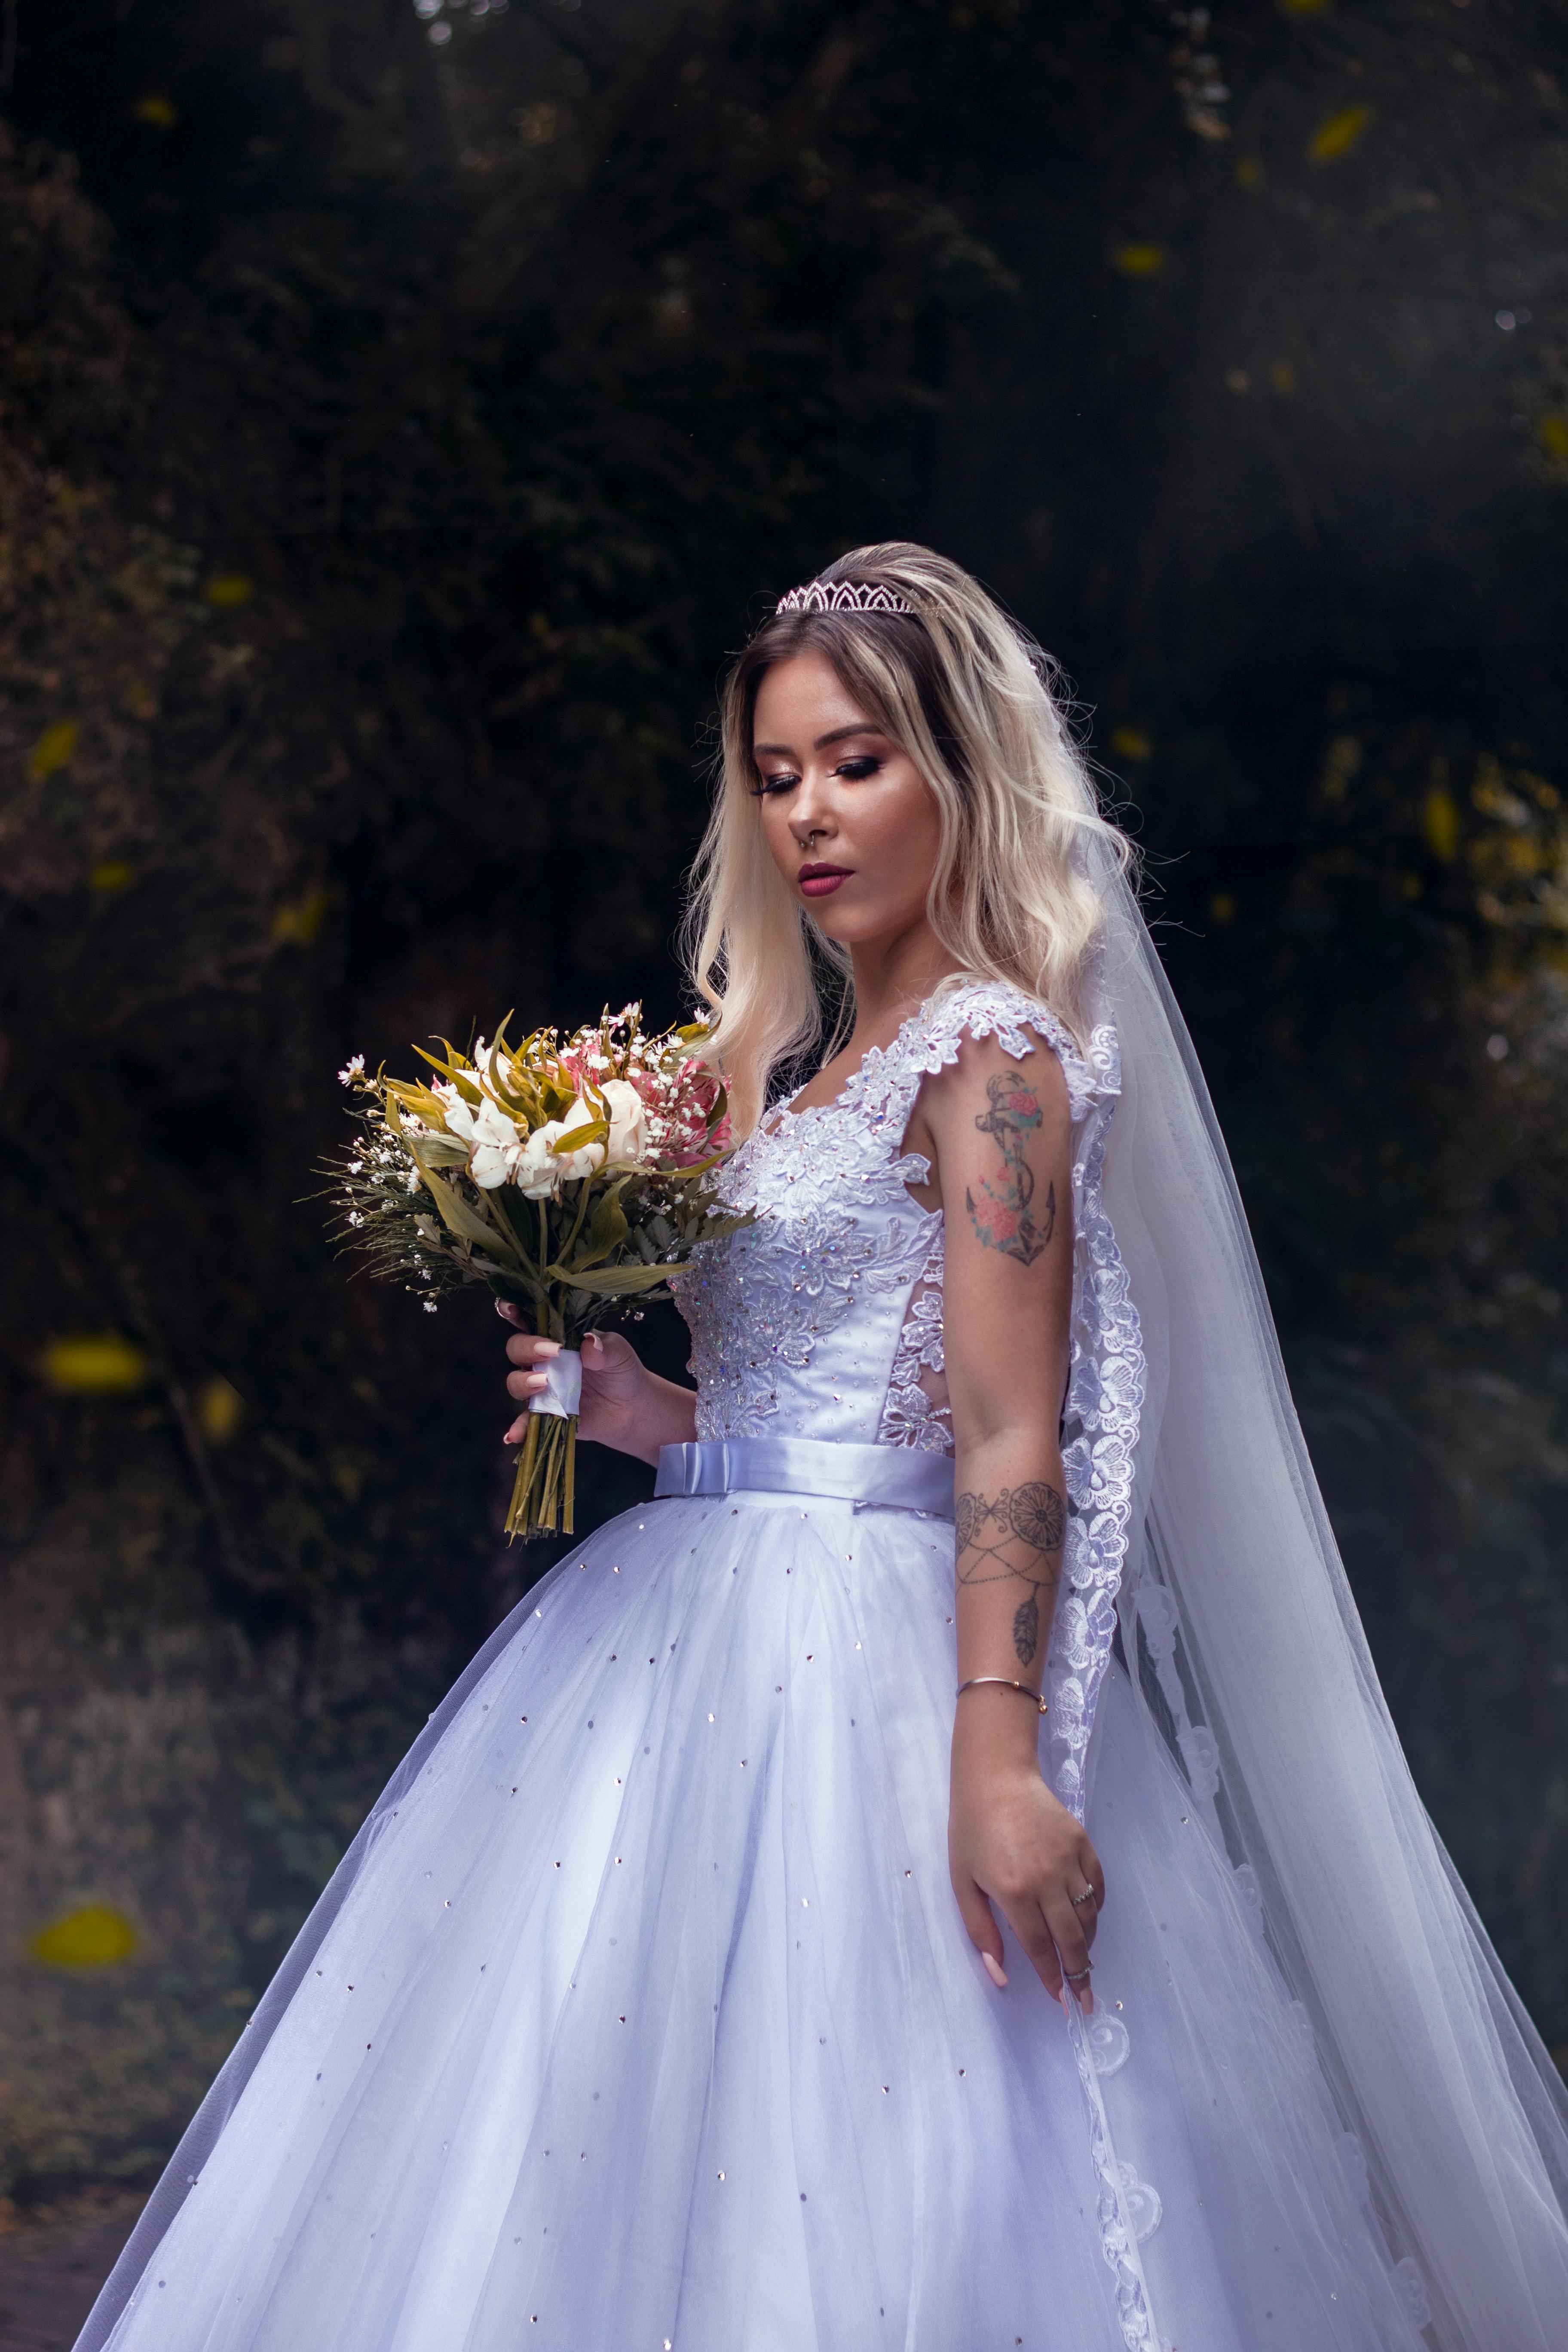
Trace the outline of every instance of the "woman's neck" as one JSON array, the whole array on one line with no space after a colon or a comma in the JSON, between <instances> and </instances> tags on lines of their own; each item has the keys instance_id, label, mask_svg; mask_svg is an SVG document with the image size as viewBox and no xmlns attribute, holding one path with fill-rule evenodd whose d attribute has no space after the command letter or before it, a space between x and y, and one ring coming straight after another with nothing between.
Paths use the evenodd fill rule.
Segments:
<instances>
[{"instance_id":1,"label":"woman's neck","mask_svg":"<svg viewBox=\"0 0 1568 2352\"><path fill-rule=\"evenodd\" d=\"M942 981L959 968L953 957L925 919L891 938L855 944L851 950L856 1014L849 1051L860 1038L874 1043L890 1024L894 1029L931 995Z\"/></svg>"}]
</instances>

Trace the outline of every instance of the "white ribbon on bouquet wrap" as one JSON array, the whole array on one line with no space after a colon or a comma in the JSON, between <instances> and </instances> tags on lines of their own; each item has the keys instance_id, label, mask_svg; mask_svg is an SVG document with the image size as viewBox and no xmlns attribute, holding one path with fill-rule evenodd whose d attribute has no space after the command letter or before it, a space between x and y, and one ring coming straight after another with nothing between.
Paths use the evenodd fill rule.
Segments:
<instances>
[{"instance_id":1,"label":"white ribbon on bouquet wrap","mask_svg":"<svg viewBox=\"0 0 1568 2352\"><path fill-rule=\"evenodd\" d=\"M583 1381L583 1360L580 1351L563 1348L555 1357L537 1360L532 1369L545 1376L546 1389L531 1396L529 1406L530 1412L571 1419L579 1415Z\"/></svg>"}]
</instances>

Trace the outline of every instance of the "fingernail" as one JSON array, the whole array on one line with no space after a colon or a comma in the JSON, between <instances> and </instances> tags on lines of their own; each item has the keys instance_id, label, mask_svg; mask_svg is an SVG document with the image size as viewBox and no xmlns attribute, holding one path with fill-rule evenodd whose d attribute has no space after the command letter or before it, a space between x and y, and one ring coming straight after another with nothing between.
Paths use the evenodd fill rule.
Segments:
<instances>
[{"instance_id":1,"label":"fingernail","mask_svg":"<svg viewBox=\"0 0 1568 2352\"><path fill-rule=\"evenodd\" d=\"M537 1354L552 1356L562 1351L560 1343L548 1339L542 1339L538 1343Z\"/></svg>"},{"instance_id":2,"label":"fingernail","mask_svg":"<svg viewBox=\"0 0 1568 2352\"><path fill-rule=\"evenodd\" d=\"M587 1335L585 1345L592 1348L595 1353L603 1354L603 1341L598 1332L595 1331Z\"/></svg>"},{"instance_id":3,"label":"fingernail","mask_svg":"<svg viewBox=\"0 0 1568 2352\"><path fill-rule=\"evenodd\" d=\"M981 1956L984 1966L994 1983L999 1988L1004 1988L1007 1985L1008 1979L1005 1973L997 1960L988 1952L983 1952Z\"/></svg>"},{"instance_id":4,"label":"fingernail","mask_svg":"<svg viewBox=\"0 0 1568 2352\"><path fill-rule=\"evenodd\" d=\"M518 1320L516 1308L510 1302L498 1297L494 1302L495 1310L499 1317L512 1321Z\"/></svg>"},{"instance_id":5,"label":"fingernail","mask_svg":"<svg viewBox=\"0 0 1568 2352\"><path fill-rule=\"evenodd\" d=\"M531 1390L542 1390L548 1386L548 1375L539 1372L524 1375L524 1386Z\"/></svg>"}]
</instances>

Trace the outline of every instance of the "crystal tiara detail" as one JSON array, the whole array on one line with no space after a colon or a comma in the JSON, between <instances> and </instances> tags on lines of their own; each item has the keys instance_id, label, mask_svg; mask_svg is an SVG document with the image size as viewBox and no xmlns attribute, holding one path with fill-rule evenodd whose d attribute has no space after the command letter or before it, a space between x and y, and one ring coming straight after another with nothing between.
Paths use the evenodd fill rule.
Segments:
<instances>
[{"instance_id":1,"label":"crystal tiara detail","mask_svg":"<svg viewBox=\"0 0 1568 2352\"><path fill-rule=\"evenodd\" d=\"M775 614L827 612L880 613L913 615L916 608L895 589L881 583L816 580L788 592L775 606Z\"/></svg>"}]
</instances>

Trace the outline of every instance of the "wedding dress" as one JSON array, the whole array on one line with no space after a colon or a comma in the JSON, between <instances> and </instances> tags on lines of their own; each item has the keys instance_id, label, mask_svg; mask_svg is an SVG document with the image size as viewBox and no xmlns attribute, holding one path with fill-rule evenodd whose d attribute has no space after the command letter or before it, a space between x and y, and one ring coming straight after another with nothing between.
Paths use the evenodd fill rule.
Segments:
<instances>
[{"instance_id":1,"label":"wedding dress","mask_svg":"<svg viewBox=\"0 0 1568 2352\"><path fill-rule=\"evenodd\" d=\"M1424 2343L1548 2346L1563 2217L1499 2123L1506 2179L1485 2238L1427 2293L1445 2253L1412 2151L1383 2120L1405 2096L1422 2131L1449 2090L1394 2059L1405 2090L1360 2106L1346 2071L1366 2071L1290 1906L1292 1843L1226 1787L1237 1743L1199 1609L1184 1616L1181 1547L1138 1485L1154 1399L1178 1423L1168 1298L1152 1344L1105 1203L1106 1150L1122 1077L1109 1014L1083 1053L1046 1011L1011 988L968 982L935 997L822 1108L781 1111L743 1147L727 1183L756 1222L704 1250L680 1286L699 1384L697 1445L665 1449L659 1496L574 1549L494 1635L416 1741L260 2006L80 2339L85 2352L1410 2352ZM901 1142L923 1076L953 1061L965 1033L1061 1060L1074 1112L1072 1365L1062 1444L1072 1513L1041 1760L1062 1801L1084 1815L1108 1875L1089 2020L1050 2000L1009 1936L1006 1990L993 1988L964 1933L949 1883L944 1833L955 1671L951 1443L942 1366L942 1224L907 1189L927 1171ZM1470 2068L1516 2122L1527 2099L1503 2025L1455 2026L1455 2105L1478 2115L1462 2035L1494 2037ZM1447 2186L1457 2241L1482 2226L1459 2127Z\"/></svg>"}]
</instances>

